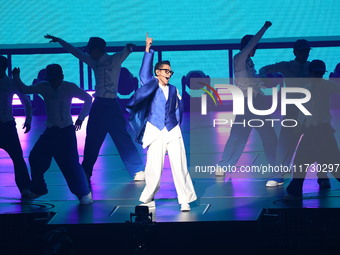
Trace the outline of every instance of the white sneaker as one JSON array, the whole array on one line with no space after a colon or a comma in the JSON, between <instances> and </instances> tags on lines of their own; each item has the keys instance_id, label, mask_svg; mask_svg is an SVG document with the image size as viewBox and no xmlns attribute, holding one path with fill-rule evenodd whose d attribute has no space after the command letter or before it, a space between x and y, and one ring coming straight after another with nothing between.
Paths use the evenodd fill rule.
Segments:
<instances>
[{"instance_id":1,"label":"white sneaker","mask_svg":"<svg viewBox=\"0 0 340 255\"><path fill-rule=\"evenodd\" d=\"M134 181L144 181L145 179L145 175L144 171L141 171L137 172L134 176Z\"/></svg>"},{"instance_id":2,"label":"white sneaker","mask_svg":"<svg viewBox=\"0 0 340 255\"><path fill-rule=\"evenodd\" d=\"M268 182L267 180L266 186L269 187L273 187L280 186L284 184L284 182L278 182L273 180L269 180Z\"/></svg>"},{"instance_id":3,"label":"white sneaker","mask_svg":"<svg viewBox=\"0 0 340 255\"><path fill-rule=\"evenodd\" d=\"M152 209L156 207L155 202L153 199L152 201L145 203L140 204L139 206L148 206L150 210L151 209Z\"/></svg>"},{"instance_id":4,"label":"white sneaker","mask_svg":"<svg viewBox=\"0 0 340 255\"><path fill-rule=\"evenodd\" d=\"M83 196L80 198L79 199L80 204L85 205L91 204L93 202L92 198L92 194L90 191L90 193L84 196Z\"/></svg>"},{"instance_id":5,"label":"white sneaker","mask_svg":"<svg viewBox=\"0 0 340 255\"><path fill-rule=\"evenodd\" d=\"M181 211L183 212L187 212L191 210L191 209L189 204L181 204Z\"/></svg>"},{"instance_id":6,"label":"white sneaker","mask_svg":"<svg viewBox=\"0 0 340 255\"><path fill-rule=\"evenodd\" d=\"M226 176L225 175L225 172L222 170L216 170L215 172L215 176L222 177Z\"/></svg>"}]
</instances>

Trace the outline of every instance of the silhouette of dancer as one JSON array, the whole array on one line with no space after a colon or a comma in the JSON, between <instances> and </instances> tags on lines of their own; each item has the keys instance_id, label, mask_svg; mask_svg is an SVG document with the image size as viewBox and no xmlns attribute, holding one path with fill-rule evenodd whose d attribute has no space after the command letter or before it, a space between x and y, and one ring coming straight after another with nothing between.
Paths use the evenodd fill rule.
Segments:
<instances>
[{"instance_id":1,"label":"silhouette of dancer","mask_svg":"<svg viewBox=\"0 0 340 255\"><path fill-rule=\"evenodd\" d=\"M235 83L244 93L245 97L247 97L247 89L252 87L254 105L258 105L257 109L264 107L265 97L261 91L261 83L257 77L253 62L251 58L255 55L257 44L266 31L272 24L272 23L267 20L260 30L254 35L246 35L242 38L241 43L240 52L235 55L233 60ZM222 156L222 160L218 163L223 166L231 165L232 166L236 165L244 149L251 131L253 128L246 125L234 124L231 129L229 138L225 146ZM274 128L267 124L256 128L261 138L267 160L271 164L275 164L275 156L277 141L277 139ZM265 119L271 117L265 116L257 116L250 112L247 105L245 105L245 115L236 115L235 123L247 122L251 119ZM215 176L223 176L226 174L222 171L216 171Z\"/></svg>"},{"instance_id":2,"label":"silhouette of dancer","mask_svg":"<svg viewBox=\"0 0 340 255\"><path fill-rule=\"evenodd\" d=\"M22 93L31 94L40 94L44 99L46 107L47 118L46 123L46 128L43 134L41 135L30 153L29 160L31 168L32 185L31 190L33 192L29 198L34 199L39 197L48 193L47 186L44 179L44 174L49 168L53 157L61 170L66 180L71 192L77 196L81 204L88 204L92 203L92 196L86 176L83 169L79 163L79 158L77 148L77 143L75 131L81 128L83 120L88 114L91 106L92 100L91 96L81 89L76 84L65 81L61 66L57 64L51 64L46 67L46 80L30 86L23 84L20 78L20 69L16 68L13 71L13 77L16 82L18 88ZM84 104L74 126L70 112L71 108L71 101L73 97L83 100Z\"/></svg>"},{"instance_id":3,"label":"silhouette of dancer","mask_svg":"<svg viewBox=\"0 0 340 255\"><path fill-rule=\"evenodd\" d=\"M280 73L284 76L286 87L300 87L305 85L297 78L304 78L309 76L309 63L308 59L311 48L309 42L304 39L299 39L294 43L293 52L296 59L289 61L284 61L262 67L259 71L259 75L265 78L267 74ZM290 164L301 134L301 128L299 125L295 127L281 127L277 148L276 157L276 165L290 166ZM274 187L283 185L285 172L273 173L269 178L266 184L267 187ZM294 105L289 104L286 109L287 113L284 119L297 119L299 109ZM324 173L318 173L319 178L318 182L321 188L330 188L330 181Z\"/></svg>"},{"instance_id":4,"label":"silhouette of dancer","mask_svg":"<svg viewBox=\"0 0 340 255\"><path fill-rule=\"evenodd\" d=\"M12 78L6 75L6 71L8 67L8 60L5 56L0 56L0 148L4 149L9 155L13 162L15 179L16 184L24 199L30 192L31 181L29 175L26 163L23 157L23 153L17 131L16 124L13 114L12 103L13 95L17 94L25 108L26 118L23 127L26 131L23 133L27 133L31 130L32 110L31 104L27 96L19 92Z\"/></svg>"},{"instance_id":5,"label":"silhouette of dancer","mask_svg":"<svg viewBox=\"0 0 340 255\"><path fill-rule=\"evenodd\" d=\"M44 36L52 42L57 42L68 51L77 58L90 66L94 71L96 83L94 96L95 98L91 109L87 126L84 153L84 158L82 164L88 179L92 177L93 168L98 156L100 148L108 132L115 144L123 162L126 168L135 181L140 181L144 180L144 165L136 147L126 129L126 123L121 108L117 99L118 83L121 66L123 62L129 55L132 51L133 44L127 44L125 48L121 51L112 55L107 54L106 49L106 42L102 38L96 37L91 37L88 42L87 46L88 54L66 42L60 38L50 35Z\"/></svg>"},{"instance_id":6,"label":"silhouette of dancer","mask_svg":"<svg viewBox=\"0 0 340 255\"><path fill-rule=\"evenodd\" d=\"M313 60L309 66L310 78L305 87L310 91L312 96L310 101L304 105L312 115L308 116L299 113L298 118L302 125L302 131L303 135L297 149L294 161L295 170L293 173L293 177L286 190L288 194L287 199L301 198L303 191L303 183L309 166L316 172L331 172L340 181L337 167L339 167L340 152L334 134L334 130L331 125L330 103L330 99L333 94L340 93L340 84L322 78L326 71L326 64L321 60Z\"/></svg>"}]
</instances>

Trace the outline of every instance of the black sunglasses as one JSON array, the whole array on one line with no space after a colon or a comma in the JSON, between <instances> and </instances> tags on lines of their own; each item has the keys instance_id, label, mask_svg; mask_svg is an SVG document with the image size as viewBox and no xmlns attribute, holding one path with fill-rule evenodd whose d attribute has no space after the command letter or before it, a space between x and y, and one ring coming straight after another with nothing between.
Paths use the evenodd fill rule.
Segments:
<instances>
[{"instance_id":1,"label":"black sunglasses","mask_svg":"<svg viewBox=\"0 0 340 255\"><path fill-rule=\"evenodd\" d=\"M169 69L157 69L160 70L164 70L166 74L170 74L172 76L174 73L175 72Z\"/></svg>"}]
</instances>

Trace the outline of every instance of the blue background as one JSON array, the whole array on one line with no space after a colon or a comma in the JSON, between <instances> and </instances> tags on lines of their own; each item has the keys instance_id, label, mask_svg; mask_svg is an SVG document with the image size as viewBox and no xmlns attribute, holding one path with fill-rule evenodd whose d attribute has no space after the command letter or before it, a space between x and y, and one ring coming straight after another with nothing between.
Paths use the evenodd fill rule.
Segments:
<instances>
[{"instance_id":1,"label":"blue background","mask_svg":"<svg viewBox=\"0 0 340 255\"><path fill-rule=\"evenodd\" d=\"M62 0L36 0L32 1L12 0L0 0L1 21L0 26L0 44L47 43L43 36L48 33L62 38L71 43L76 42L86 42L90 36L99 36L110 42L119 41L144 41L146 32L156 40L171 40L240 39L244 34L255 34L267 19L274 23L263 37L267 38L322 36L331 36L340 35L339 17L340 9L340 2L329 0L272 1L234 0L224 1L198 0L194 1L184 0L180 1L172 0L165 1L153 0L109 0L94 1L74 0L70 1ZM184 52L163 52L163 59L170 59L175 74L171 83L181 88L181 77L191 70L202 70L211 77L220 78L228 76L228 58L227 51L188 51ZM39 70L51 63L59 63L64 67L65 79L79 84L78 60L68 54L51 54L49 55L25 55L13 57L13 66L20 66L22 70L22 79L29 84L36 76ZM254 60L257 69L264 65L284 60L290 60L294 57L291 49L274 49L272 50L258 50ZM340 59L340 47L331 48L316 48L311 51L310 59L322 59L326 62L328 71L332 71ZM136 52L131 54L123 64L137 77L143 54Z\"/></svg>"}]
</instances>

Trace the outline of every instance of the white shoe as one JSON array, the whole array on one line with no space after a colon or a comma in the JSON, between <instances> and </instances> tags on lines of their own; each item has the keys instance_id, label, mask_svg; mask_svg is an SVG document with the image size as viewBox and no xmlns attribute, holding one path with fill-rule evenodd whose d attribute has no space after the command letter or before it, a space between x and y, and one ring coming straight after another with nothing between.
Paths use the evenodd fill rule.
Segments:
<instances>
[{"instance_id":1,"label":"white shoe","mask_svg":"<svg viewBox=\"0 0 340 255\"><path fill-rule=\"evenodd\" d=\"M140 204L139 206L148 206L150 210L151 209L152 209L156 207L155 202L153 199L152 201L145 203Z\"/></svg>"},{"instance_id":2,"label":"white shoe","mask_svg":"<svg viewBox=\"0 0 340 255\"><path fill-rule=\"evenodd\" d=\"M269 180L268 182L267 180L266 186L269 187L273 187L280 186L284 184L284 182L278 182L273 180Z\"/></svg>"},{"instance_id":3,"label":"white shoe","mask_svg":"<svg viewBox=\"0 0 340 255\"><path fill-rule=\"evenodd\" d=\"M221 177L225 176L225 172L222 170L216 170L215 172L215 176L217 176Z\"/></svg>"},{"instance_id":4,"label":"white shoe","mask_svg":"<svg viewBox=\"0 0 340 255\"><path fill-rule=\"evenodd\" d=\"M79 199L80 204L85 205L91 204L93 202L92 198L92 194L90 191L90 193L84 196L83 196L80 198Z\"/></svg>"},{"instance_id":5,"label":"white shoe","mask_svg":"<svg viewBox=\"0 0 340 255\"><path fill-rule=\"evenodd\" d=\"M141 171L137 172L134 176L134 181L144 181L145 179L145 175L144 171Z\"/></svg>"},{"instance_id":6,"label":"white shoe","mask_svg":"<svg viewBox=\"0 0 340 255\"><path fill-rule=\"evenodd\" d=\"M181 204L181 211L183 212L187 212L191 210L191 209L189 204Z\"/></svg>"}]
</instances>

